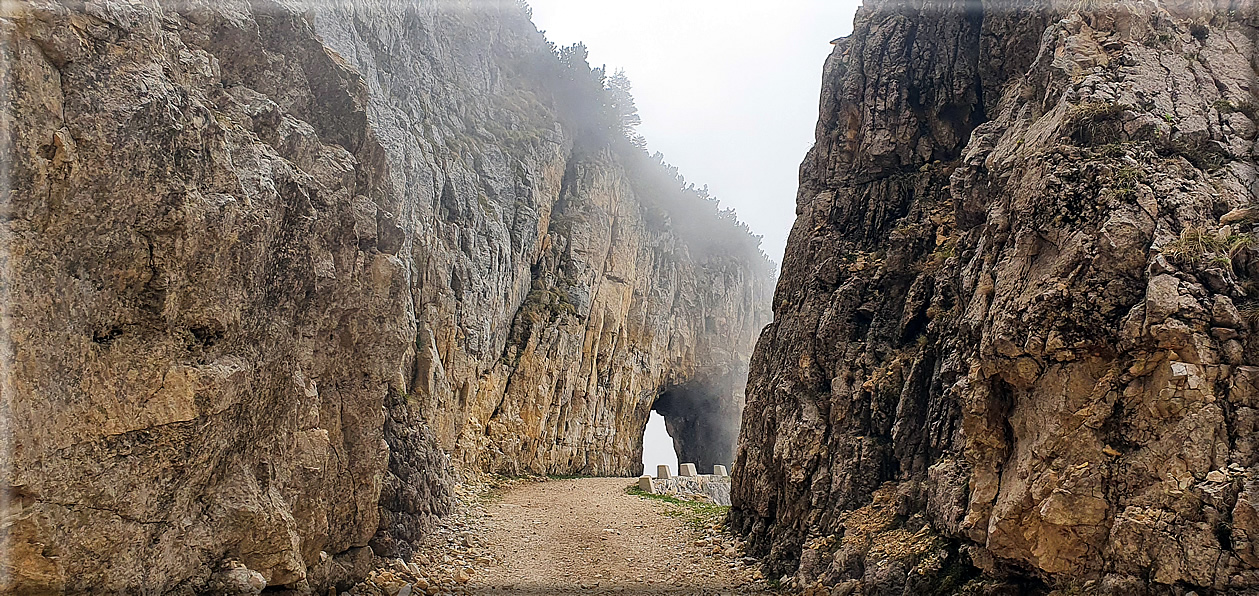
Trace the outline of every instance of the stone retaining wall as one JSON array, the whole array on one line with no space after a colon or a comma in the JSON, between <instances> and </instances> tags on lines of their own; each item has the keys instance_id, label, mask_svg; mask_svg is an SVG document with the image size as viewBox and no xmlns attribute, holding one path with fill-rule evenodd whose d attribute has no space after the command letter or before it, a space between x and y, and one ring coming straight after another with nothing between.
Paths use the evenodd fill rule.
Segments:
<instances>
[{"instance_id":1,"label":"stone retaining wall","mask_svg":"<svg viewBox=\"0 0 1259 596\"><path fill-rule=\"evenodd\" d=\"M690 498L701 497L719 505L730 506L730 478L723 466L715 466L715 474L696 475L692 464L681 464L681 475L673 476L669 471L668 466L659 466L657 478L644 475L639 478L639 488L645 492Z\"/></svg>"}]
</instances>

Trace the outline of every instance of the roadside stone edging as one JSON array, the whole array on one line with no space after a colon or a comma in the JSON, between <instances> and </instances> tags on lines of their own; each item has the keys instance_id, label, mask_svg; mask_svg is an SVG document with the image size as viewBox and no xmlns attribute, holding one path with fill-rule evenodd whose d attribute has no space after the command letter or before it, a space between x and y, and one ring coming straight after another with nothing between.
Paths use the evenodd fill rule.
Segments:
<instances>
[{"instance_id":1,"label":"roadside stone edging","mask_svg":"<svg viewBox=\"0 0 1259 596\"><path fill-rule=\"evenodd\" d=\"M703 497L718 505L730 506L730 479L724 466L715 466L714 470L718 474L694 474L694 464L684 463L681 467L681 472L677 477L671 474L668 466L658 466L658 476L654 478L644 475L639 478L638 488L646 493L688 497Z\"/></svg>"}]
</instances>

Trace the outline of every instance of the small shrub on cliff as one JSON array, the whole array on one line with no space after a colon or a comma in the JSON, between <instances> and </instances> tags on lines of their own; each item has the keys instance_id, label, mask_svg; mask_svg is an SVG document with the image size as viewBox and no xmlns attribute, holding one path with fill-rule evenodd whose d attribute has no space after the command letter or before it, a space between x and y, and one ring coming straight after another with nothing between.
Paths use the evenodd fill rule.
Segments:
<instances>
[{"instance_id":1,"label":"small shrub on cliff","mask_svg":"<svg viewBox=\"0 0 1259 596\"><path fill-rule=\"evenodd\" d=\"M1249 234L1235 234L1228 237L1226 244L1228 251L1228 257L1231 259L1235 258L1243 252L1253 246L1254 242L1254 237Z\"/></svg>"},{"instance_id":2,"label":"small shrub on cliff","mask_svg":"<svg viewBox=\"0 0 1259 596\"><path fill-rule=\"evenodd\" d=\"M1244 100L1235 105L1235 110L1247 116L1251 121L1259 122L1259 104L1249 100Z\"/></svg>"},{"instance_id":3,"label":"small shrub on cliff","mask_svg":"<svg viewBox=\"0 0 1259 596\"><path fill-rule=\"evenodd\" d=\"M1234 273L1232 261L1254 245L1254 238L1249 234L1234 234L1211 231L1201 226L1189 226L1184 229L1178 239L1162 247L1162 252L1174 261L1184 266L1212 265L1224 269L1230 276Z\"/></svg>"},{"instance_id":4,"label":"small shrub on cliff","mask_svg":"<svg viewBox=\"0 0 1259 596\"><path fill-rule=\"evenodd\" d=\"M1125 108L1124 104L1100 101L1086 101L1079 104L1072 109L1068 118L1071 123L1078 123L1086 121L1101 121L1110 119L1121 113Z\"/></svg>"},{"instance_id":5,"label":"small shrub on cliff","mask_svg":"<svg viewBox=\"0 0 1259 596\"><path fill-rule=\"evenodd\" d=\"M577 306L563 289L556 288L532 290L527 297L523 308L533 312L543 312L549 315L545 320L553 320L563 315L577 315Z\"/></svg>"},{"instance_id":6,"label":"small shrub on cliff","mask_svg":"<svg viewBox=\"0 0 1259 596\"><path fill-rule=\"evenodd\" d=\"M944 265L947 260L955 256L957 248L958 238L954 235L943 242L937 245L930 255L927 261L923 262L923 272L935 272L940 270Z\"/></svg>"},{"instance_id":7,"label":"small shrub on cliff","mask_svg":"<svg viewBox=\"0 0 1259 596\"><path fill-rule=\"evenodd\" d=\"M1085 101L1072 108L1066 118L1065 124L1071 138L1076 145L1083 146L1104 145L1119 142L1122 132L1122 128L1117 116L1131 107L1124 104L1098 101Z\"/></svg>"},{"instance_id":8,"label":"small shrub on cliff","mask_svg":"<svg viewBox=\"0 0 1259 596\"><path fill-rule=\"evenodd\" d=\"M1238 305L1237 308L1239 313L1246 322L1252 326L1259 323L1259 300L1249 300Z\"/></svg>"},{"instance_id":9,"label":"small shrub on cliff","mask_svg":"<svg viewBox=\"0 0 1259 596\"><path fill-rule=\"evenodd\" d=\"M1235 103L1232 101L1221 99L1212 103L1212 107L1215 108L1220 115L1226 115L1234 113L1240 113L1244 115L1253 122L1259 122L1259 105L1250 100L1242 100Z\"/></svg>"},{"instance_id":10,"label":"small shrub on cliff","mask_svg":"<svg viewBox=\"0 0 1259 596\"><path fill-rule=\"evenodd\" d=\"M1177 240L1167 244L1162 249L1163 253L1176 262L1183 265L1196 265L1202 262L1216 247L1216 238L1203 228L1196 226L1191 226L1184 229Z\"/></svg>"},{"instance_id":11,"label":"small shrub on cliff","mask_svg":"<svg viewBox=\"0 0 1259 596\"><path fill-rule=\"evenodd\" d=\"M1126 200L1134 196L1136 192L1137 186L1143 176L1143 172L1139 168L1130 166L1126 166L1116 171L1112 176L1111 183L1112 191L1115 197Z\"/></svg>"},{"instance_id":12,"label":"small shrub on cliff","mask_svg":"<svg viewBox=\"0 0 1259 596\"><path fill-rule=\"evenodd\" d=\"M1167 142L1161 150L1166 155L1180 154L1196 168L1209 172L1217 170L1226 164L1227 159L1218 144L1208 139L1197 139L1192 141L1177 140Z\"/></svg>"},{"instance_id":13,"label":"small shrub on cliff","mask_svg":"<svg viewBox=\"0 0 1259 596\"><path fill-rule=\"evenodd\" d=\"M1205 23L1199 22L1195 22L1190 24L1189 28L1191 36L1200 41L1204 41L1209 35L1210 29Z\"/></svg>"},{"instance_id":14,"label":"small shrub on cliff","mask_svg":"<svg viewBox=\"0 0 1259 596\"><path fill-rule=\"evenodd\" d=\"M1138 167L1128 166L1119 169L1114 175L1115 188L1129 190L1134 189L1142 177L1142 172Z\"/></svg>"}]
</instances>

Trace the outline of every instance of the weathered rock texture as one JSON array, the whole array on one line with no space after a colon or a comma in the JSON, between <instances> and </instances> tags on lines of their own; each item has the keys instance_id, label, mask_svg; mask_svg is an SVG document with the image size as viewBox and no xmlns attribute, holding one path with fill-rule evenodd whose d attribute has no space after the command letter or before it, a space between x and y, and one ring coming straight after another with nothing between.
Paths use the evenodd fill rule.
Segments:
<instances>
[{"instance_id":1,"label":"weathered rock texture","mask_svg":"<svg viewBox=\"0 0 1259 596\"><path fill-rule=\"evenodd\" d=\"M733 522L774 573L792 573L799 584L841 584L840 594L930 594L1004 584L1016 594L1059 588L1088 594L1252 594L1259 590L1259 452L1256 447L1259 346L1252 331L1259 318L1259 257L1254 244L1257 217L1255 41L1259 32L1259 4L1246 1L929 1L866 1L850 37L840 41L826 64L816 144L803 163L797 213L774 302L775 320L762 335L753 358L733 488Z\"/></svg>"},{"instance_id":2,"label":"weathered rock texture","mask_svg":"<svg viewBox=\"0 0 1259 596\"><path fill-rule=\"evenodd\" d=\"M748 233L596 119L601 91L581 56L563 64L516 3L370 1L297 7L267 1L5 3L1 140L12 186L0 208L3 315L0 319L0 378L11 452L3 454L2 592L167 593L283 585L323 592L363 576L374 552L399 555L447 506L450 462L496 471L637 474L646 419L655 399L668 387L723 379L720 407L737 415L742 399L740 379L756 332L766 321L771 268Z\"/></svg>"},{"instance_id":3,"label":"weathered rock texture","mask_svg":"<svg viewBox=\"0 0 1259 596\"><path fill-rule=\"evenodd\" d=\"M707 443L708 425L726 428L741 415L747 359L756 335L767 321L772 268L742 225L693 193L681 191L676 175L645 156L611 148L605 131L592 130L592 108L579 79L591 73L583 61L564 71L543 38L514 5L488 20L483 3L400 10L389 1L315 13L314 26L319 35L362 74L369 90L371 121L387 140L384 149L407 199L401 216L420 229L403 249L415 269L412 292L418 332L407 366L412 394L443 447L465 461L493 471L635 475L641 472L641 435L655 398L671 386L695 383L698 396L680 402L712 402L714 415L695 432L674 434L686 445ZM736 431L722 435L731 460Z\"/></svg>"}]
</instances>

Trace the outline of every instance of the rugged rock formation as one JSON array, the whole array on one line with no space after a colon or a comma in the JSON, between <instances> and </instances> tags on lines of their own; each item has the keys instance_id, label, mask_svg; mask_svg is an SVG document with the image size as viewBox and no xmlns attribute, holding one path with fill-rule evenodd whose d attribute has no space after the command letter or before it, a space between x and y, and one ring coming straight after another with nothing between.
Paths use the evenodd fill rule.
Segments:
<instances>
[{"instance_id":1,"label":"rugged rock formation","mask_svg":"<svg viewBox=\"0 0 1259 596\"><path fill-rule=\"evenodd\" d=\"M747 231L604 125L598 78L575 50L559 57L516 4L372 1L298 8L268 1L25 2L1 17L4 111L0 135L12 185L0 213L2 403L12 452L3 454L3 588L6 593L185 592L265 583L326 591L365 574L373 552L399 555L447 505L449 462L498 471L637 474L647 414L664 389L718 378L721 409L737 414L742 402L740 376L755 333L763 323L771 268Z\"/></svg>"},{"instance_id":2,"label":"rugged rock formation","mask_svg":"<svg viewBox=\"0 0 1259 596\"><path fill-rule=\"evenodd\" d=\"M826 64L816 144L802 165L797 213L774 302L775 321L764 331L753 358L733 488L733 521L775 573L792 573L799 584L841 584L840 594L925 594L1010 587L1015 594L1058 589L1088 594L1252 594L1259 590L1259 456L1255 443L1259 346L1252 333L1259 311L1259 255L1255 248L1257 97L1255 65L1259 4L1247 1L928 1L866 1L851 36L839 42Z\"/></svg>"}]
</instances>

